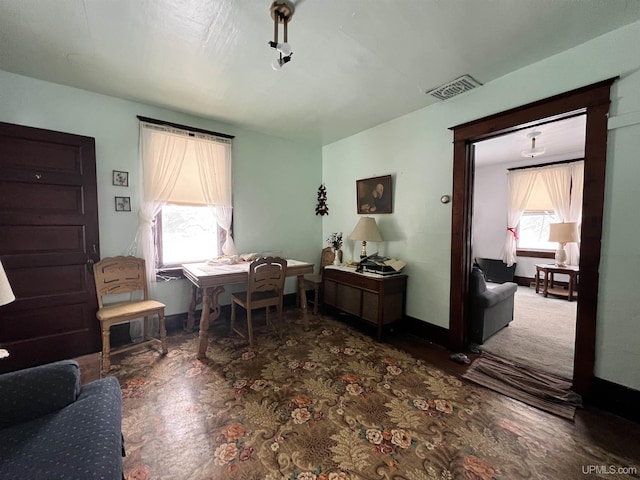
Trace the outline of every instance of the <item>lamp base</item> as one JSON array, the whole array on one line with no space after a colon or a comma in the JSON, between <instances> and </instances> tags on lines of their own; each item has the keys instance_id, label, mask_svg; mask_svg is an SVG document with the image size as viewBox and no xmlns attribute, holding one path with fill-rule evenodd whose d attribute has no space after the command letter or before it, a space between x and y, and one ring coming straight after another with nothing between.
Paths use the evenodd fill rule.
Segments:
<instances>
[{"instance_id":1,"label":"lamp base","mask_svg":"<svg viewBox=\"0 0 640 480\"><path fill-rule=\"evenodd\" d=\"M560 243L555 255L556 266L561 267L566 267L567 265L567 257L566 252L564 249L564 244Z\"/></svg>"},{"instance_id":2,"label":"lamp base","mask_svg":"<svg viewBox=\"0 0 640 480\"><path fill-rule=\"evenodd\" d=\"M362 247L360 257L362 259L367 257L366 246L366 241L363 240L362 243Z\"/></svg>"}]
</instances>

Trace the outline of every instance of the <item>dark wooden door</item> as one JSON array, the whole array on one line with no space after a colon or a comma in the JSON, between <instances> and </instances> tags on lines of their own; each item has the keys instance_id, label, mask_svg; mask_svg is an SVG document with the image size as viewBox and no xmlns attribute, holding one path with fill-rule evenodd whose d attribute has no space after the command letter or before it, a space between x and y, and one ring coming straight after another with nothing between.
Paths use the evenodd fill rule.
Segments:
<instances>
[{"instance_id":1,"label":"dark wooden door","mask_svg":"<svg viewBox=\"0 0 640 480\"><path fill-rule=\"evenodd\" d=\"M0 361L0 371L3 372L100 351L99 327L95 315L97 303L93 278L87 267L100 258L99 249L95 158L95 142L93 138L9 124L0 123L0 256L17 301L0 307L0 346L9 350L11 356Z\"/></svg>"}]
</instances>

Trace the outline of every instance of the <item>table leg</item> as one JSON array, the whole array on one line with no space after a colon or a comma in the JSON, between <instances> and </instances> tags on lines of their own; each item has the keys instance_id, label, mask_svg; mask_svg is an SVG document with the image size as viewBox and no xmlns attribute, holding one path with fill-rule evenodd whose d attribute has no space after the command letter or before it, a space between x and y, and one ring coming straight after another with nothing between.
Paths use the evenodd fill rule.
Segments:
<instances>
[{"instance_id":1,"label":"table leg","mask_svg":"<svg viewBox=\"0 0 640 480\"><path fill-rule=\"evenodd\" d=\"M304 288L304 275L298 275L297 280L298 278L298 289L300 301L300 308L302 309L304 329L307 330L309 329L308 311L306 295L306 292Z\"/></svg>"},{"instance_id":2,"label":"table leg","mask_svg":"<svg viewBox=\"0 0 640 480\"><path fill-rule=\"evenodd\" d=\"M206 358L206 353L208 342L208 330L211 322L215 321L220 316L220 306L218 302L219 294L225 290L222 286L212 287L203 289L202 308L199 330L198 351L197 358L202 360Z\"/></svg>"},{"instance_id":3,"label":"table leg","mask_svg":"<svg viewBox=\"0 0 640 480\"><path fill-rule=\"evenodd\" d=\"M548 271L544 271L543 293L543 296L546 298L548 295L549 274L549 272Z\"/></svg>"},{"instance_id":4,"label":"table leg","mask_svg":"<svg viewBox=\"0 0 640 480\"><path fill-rule=\"evenodd\" d=\"M575 278L573 274L569 274L568 294L568 300L570 303L573 299L574 282L574 278Z\"/></svg>"},{"instance_id":5,"label":"table leg","mask_svg":"<svg viewBox=\"0 0 640 480\"><path fill-rule=\"evenodd\" d=\"M540 274L540 270L537 266L536 268L536 272L535 287L535 293L539 293L539 286Z\"/></svg>"},{"instance_id":6,"label":"table leg","mask_svg":"<svg viewBox=\"0 0 640 480\"><path fill-rule=\"evenodd\" d=\"M196 303L197 289L196 285L191 284L191 291L190 302L189 306L188 315L185 328L186 331L192 331L195 323L195 313Z\"/></svg>"}]
</instances>

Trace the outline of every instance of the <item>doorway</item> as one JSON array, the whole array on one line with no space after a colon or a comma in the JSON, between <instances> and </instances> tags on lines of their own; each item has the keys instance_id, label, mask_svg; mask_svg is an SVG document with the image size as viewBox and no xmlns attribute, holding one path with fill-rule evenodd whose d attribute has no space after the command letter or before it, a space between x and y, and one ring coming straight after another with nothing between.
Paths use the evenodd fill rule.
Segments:
<instances>
[{"instance_id":1,"label":"doorway","mask_svg":"<svg viewBox=\"0 0 640 480\"><path fill-rule=\"evenodd\" d=\"M581 168L584 159L586 119L585 113L565 119L549 122L542 120L538 125L473 143L474 149L472 247L473 257L486 274L488 290L499 289L498 284L507 281L519 284L514 299L513 319L507 328L502 328L478 346L478 350L515 361L519 364L570 379L573 375L576 315L576 301L568 301L567 276L559 273L554 274L556 286L565 287L545 295L542 288L536 293L535 284L536 266L553 264L558 244L548 241L550 224L565 221L580 221L583 185ZM548 172L534 180L531 194L522 214L517 230L507 232L508 204L508 174L536 175L536 172ZM558 187L568 181L566 196L567 206L554 205L554 201L548 193L543 177L557 173ZM507 234L516 241L517 257L509 269L502 261ZM568 261L577 268L579 255L577 244L567 244ZM531 139L534 134L538 139L538 155L530 154ZM556 203L565 201L557 192L554 196Z\"/></svg>"},{"instance_id":2,"label":"doorway","mask_svg":"<svg viewBox=\"0 0 640 480\"><path fill-rule=\"evenodd\" d=\"M460 351L466 347L467 339L469 288L469 278L472 264L471 237L473 197L473 142L535 125L542 119L558 120L584 112L587 117L585 145L585 165L580 267L581 271L580 295L578 300L573 383L574 390L584 396L588 395L593 382L594 374L598 284L606 160L607 128L607 118L610 102L610 88L615 78L454 127L454 149L452 227L449 348Z\"/></svg>"}]
</instances>

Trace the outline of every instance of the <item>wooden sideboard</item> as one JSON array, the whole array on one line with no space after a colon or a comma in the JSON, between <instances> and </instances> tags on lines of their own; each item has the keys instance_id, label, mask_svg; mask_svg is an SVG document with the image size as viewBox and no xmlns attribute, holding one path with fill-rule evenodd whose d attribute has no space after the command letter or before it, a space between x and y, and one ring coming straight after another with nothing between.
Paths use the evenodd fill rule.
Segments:
<instances>
[{"instance_id":1,"label":"wooden sideboard","mask_svg":"<svg viewBox=\"0 0 640 480\"><path fill-rule=\"evenodd\" d=\"M369 273L356 273L353 268L328 266L323 271L323 303L342 311L358 317L377 326L377 340L381 340L384 326L403 318L405 313L406 288L407 276L403 274L397 274L385 276Z\"/></svg>"}]
</instances>

